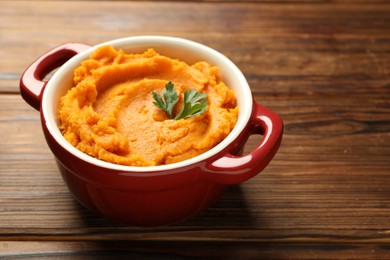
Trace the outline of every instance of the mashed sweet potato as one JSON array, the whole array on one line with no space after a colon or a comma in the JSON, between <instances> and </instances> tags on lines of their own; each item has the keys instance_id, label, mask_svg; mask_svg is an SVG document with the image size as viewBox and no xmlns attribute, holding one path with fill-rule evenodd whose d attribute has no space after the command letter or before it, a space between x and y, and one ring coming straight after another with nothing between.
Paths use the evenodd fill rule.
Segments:
<instances>
[{"instance_id":1,"label":"mashed sweet potato","mask_svg":"<svg viewBox=\"0 0 390 260\"><path fill-rule=\"evenodd\" d=\"M231 132L237 121L238 111L235 95L221 80L218 74L218 68L212 66L205 62L199 62L191 66L181 61L161 55L151 48L142 54L128 54L121 50L116 50L108 45L98 49L74 71L74 86L60 100L59 111L60 129L66 139L74 146L86 154L105 161L124 165L139 166L148 166L168 164L185 160L198 155L210 149L219 143ZM206 93L208 105L206 112L200 115L180 120L169 119L164 111L153 104L152 92L161 93L168 81L173 82L180 99L173 110L177 114L182 105L183 91L190 89Z\"/></svg>"}]
</instances>

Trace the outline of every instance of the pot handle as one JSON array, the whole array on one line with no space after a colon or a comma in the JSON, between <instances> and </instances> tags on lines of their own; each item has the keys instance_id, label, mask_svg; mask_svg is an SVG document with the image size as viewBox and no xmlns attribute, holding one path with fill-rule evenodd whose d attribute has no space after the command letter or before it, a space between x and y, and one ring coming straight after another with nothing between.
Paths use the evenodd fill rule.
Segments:
<instances>
[{"instance_id":1,"label":"pot handle","mask_svg":"<svg viewBox=\"0 0 390 260\"><path fill-rule=\"evenodd\" d=\"M251 134L262 134L263 137L260 143L249 153L243 156L235 156L231 154L226 154L222 157L206 165L206 171L204 178L210 181L225 184L237 184L247 180L256 175L264 169L275 155L281 143L283 131L283 122L277 114L270 110L255 102L254 103L254 108L255 110L251 118L251 123L244 139L247 140Z\"/></svg>"},{"instance_id":2,"label":"pot handle","mask_svg":"<svg viewBox=\"0 0 390 260\"><path fill-rule=\"evenodd\" d=\"M25 71L22 75L20 81L20 91L21 95L26 102L30 105L37 110L40 110L41 97L43 90L47 83L47 81L44 81L45 76L54 70L62 65L75 55L91 47L91 46L83 44L77 43L66 43L55 48L49 51L44 54L30 65Z\"/></svg>"}]
</instances>

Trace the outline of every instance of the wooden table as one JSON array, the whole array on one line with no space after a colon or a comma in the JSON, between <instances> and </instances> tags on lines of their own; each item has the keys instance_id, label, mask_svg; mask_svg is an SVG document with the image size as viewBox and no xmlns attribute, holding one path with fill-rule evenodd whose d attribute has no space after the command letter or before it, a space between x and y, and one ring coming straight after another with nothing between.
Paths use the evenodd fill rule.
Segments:
<instances>
[{"instance_id":1,"label":"wooden table","mask_svg":"<svg viewBox=\"0 0 390 260\"><path fill-rule=\"evenodd\" d=\"M346 259L390 259L390 5L384 1L286 1L272 3L265 1L195 1L190 2L104 1L0 1L0 258L9 259L34 258L93 259L126 257L138 259L202 259L206 258L231 259ZM240 185L232 186L220 201L201 215L178 224L150 229L130 227L104 219L88 211L75 202L64 185L42 133L38 112L26 104L19 95L19 78L26 67L44 52L64 42L95 44L109 40L134 35L165 35L182 37L201 42L222 52L236 63L247 77L257 101L278 113L285 122L285 133L281 148L272 162L260 175ZM254 136L247 144L247 152L260 137Z\"/></svg>"}]
</instances>

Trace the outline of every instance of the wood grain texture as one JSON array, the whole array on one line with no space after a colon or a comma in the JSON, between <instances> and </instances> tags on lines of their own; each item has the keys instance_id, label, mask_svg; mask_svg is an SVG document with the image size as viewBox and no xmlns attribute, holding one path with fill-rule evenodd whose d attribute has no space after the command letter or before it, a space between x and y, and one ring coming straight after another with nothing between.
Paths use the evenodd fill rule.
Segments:
<instances>
[{"instance_id":1,"label":"wood grain texture","mask_svg":"<svg viewBox=\"0 0 390 260\"><path fill-rule=\"evenodd\" d=\"M89 242L20 242L6 241L0 243L0 248L4 250L4 255L8 259L26 259L30 258L49 259L125 259L161 259L165 260L178 259L237 259L237 255L242 259L340 259L340 256L355 256L359 254L363 256L359 259L388 259L388 245L375 245L365 244L353 245L315 244L279 244L277 245L268 243L260 244L249 243L241 244L225 242L197 243L196 249L190 241L190 243L181 241L172 243L136 242L129 243L121 241ZM22 256L13 248L23 249L24 253Z\"/></svg>"},{"instance_id":2,"label":"wood grain texture","mask_svg":"<svg viewBox=\"0 0 390 260\"><path fill-rule=\"evenodd\" d=\"M205 259L390 259L390 15L390 5L384 1L358 1L335 1L287 3L212 1L197 2L99 1L0 1L0 140L0 258L11 259L35 258L44 259L75 259L94 258L103 259L133 257L139 259ZM281 116L285 124L285 133L281 148L269 166L258 176L240 185L233 185L219 202L199 216L174 225L149 229L129 227L99 217L80 206L69 194L57 170L53 157L46 144L40 126L39 113L27 105L19 95L18 82L24 69L44 52L64 42L79 42L93 45L108 40L127 36L152 34L184 37L204 43L222 52L240 67L250 83L255 99ZM252 136L247 144L246 151L255 145L260 137Z\"/></svg>"}]
</instances>

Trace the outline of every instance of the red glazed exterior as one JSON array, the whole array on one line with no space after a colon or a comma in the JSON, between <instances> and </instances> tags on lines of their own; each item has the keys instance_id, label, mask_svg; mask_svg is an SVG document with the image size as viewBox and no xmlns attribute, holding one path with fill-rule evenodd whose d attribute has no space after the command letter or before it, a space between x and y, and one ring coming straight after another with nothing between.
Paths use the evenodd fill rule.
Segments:
<instances>
[{"instance_id":1,"label":"red glazed exterior","mask_svg":"<svg viewBox=\"0 0 390 260\"><path fill-rule=\"evenodd\" d=\"M113 169L91 163L76 156L62 146L50 132L47 126L45 115L41 109L41 119L43 131L47 142L56 159L58 167L69 190L80 203L91 210L106 217L135 226L152 226L170 224L190 217L204 210L217 201L230 184L238 184L255 176L265 168L278 150L282 138L283 126L282 122L276 114L253 101L252 112L249 121L237 137L219 152L203 160L190 164L165 170L159 170L143 172ZM20 86L22 95L29 104L38 109L46 83L41 83L41 91L35 87L42 79L42 75L49 73L58 62L66 63L63 57L63 45L44 55L30 66L22 77ZM256 148L248 154L243 156L238 155L243 148L248 137L253 134L262 134L263 138ZM69 51L64 52L76 54L88 47L80 45L76 48L71 44L66 47ZM39 67L48 69L39 72L39 78L34 71ZM58 59L53 58L58 53Z\"/></svg>"}]
</instances>

